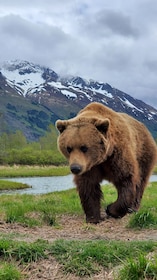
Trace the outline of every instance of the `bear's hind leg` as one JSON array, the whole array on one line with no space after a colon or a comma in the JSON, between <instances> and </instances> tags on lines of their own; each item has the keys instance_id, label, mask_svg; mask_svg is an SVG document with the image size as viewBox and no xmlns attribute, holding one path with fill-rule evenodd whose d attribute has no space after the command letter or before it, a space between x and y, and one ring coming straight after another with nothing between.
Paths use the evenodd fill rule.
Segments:
<instances>
[{"instance_id":1,"label":"bear's hind leg","mask_svg":"<svg viewBox=\"0 0 157 280\"><path fill-rule=\"evenodd\" d=\"M136 198L134 206L135 204L136 212L139 209L141 200L145 189L149 181L150 176L152 172L154 165L156 161L155 153L151 154L153 155L149 154L149 157L147 157L147 161L144 157L141 158L139 162L140 176L140 182L136 187Z\"/></svg>"}]
</instances>

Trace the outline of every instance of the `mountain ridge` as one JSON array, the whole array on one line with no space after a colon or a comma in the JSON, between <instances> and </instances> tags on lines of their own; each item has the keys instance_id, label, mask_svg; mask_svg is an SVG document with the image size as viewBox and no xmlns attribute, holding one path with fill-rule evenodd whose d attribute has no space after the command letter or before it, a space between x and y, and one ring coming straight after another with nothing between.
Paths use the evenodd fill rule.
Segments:
<instances>
[{"instance_id":1,"label":"mountain ridge","mask_svg":"<svg viewBox=\"0 0 157 280\"><path fill-rule=\"evenodd\" d=\"M12 111L12 116L14 116L17 122L17 116L21 106L17 108L16 99L21 97L21 104L27 103L25 110L25 114L22 118L24 126L24 119L27 120L27 126L30 131L30 136L27 135L28 140L36 139L42 135L50 123L54 123L57 118L65 119L66 118L70 118L76 115L78 111L91 102L99 102L111 108L116 111L127 113L143 123L147 126L154 137L157 137L157 109L154 108L141 100L134 98L128 94L111 86L107 83L99 82L91 79L87 80L81 77L69 76L60 76L53 70L47 67L25 61L20 61L17 60L13 61L5 62L0 69L0 94L1 102L0 109L1 117L3 114L3 121L7 122L8 112ZM0 128L0 132L5 131L5 130ZM24 129L24 134L26 134L26 129ZM36 135L32 136L36 131ZM15 110L16 107L17 113Z\"/></svg>"}]
</instances>

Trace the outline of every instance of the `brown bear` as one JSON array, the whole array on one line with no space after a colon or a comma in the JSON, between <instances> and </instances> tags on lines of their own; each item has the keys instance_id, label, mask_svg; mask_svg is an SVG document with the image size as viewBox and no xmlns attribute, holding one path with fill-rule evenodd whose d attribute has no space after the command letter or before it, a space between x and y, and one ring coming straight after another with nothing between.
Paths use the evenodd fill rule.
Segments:
<instances>
[{"instance_id":1,"label":"brown bear","mask_svg":"<svg viewBox=\"0 0 157 280\"><path fill-rule=\"evenodd\" d=\"M85 213L87 222L96 223L100 222L102 218L100 214L100 205L102 194L100 183L104 178L114 184L117 190L118 196L115 202L107 206L106 212L109 217L120 218L127 214L138 210L142 196L150 175L157 160L157 148L156 144L148 130L143 124L126 114L116 112L109 108L99 103L91 103L80 111L76 117L68 120L57 120L56 126L60 133L58 140L58 147L62 154L68 159L71 171L74 175L74 181L77 187L82 205Z\"/></svg>"}]
</instances>

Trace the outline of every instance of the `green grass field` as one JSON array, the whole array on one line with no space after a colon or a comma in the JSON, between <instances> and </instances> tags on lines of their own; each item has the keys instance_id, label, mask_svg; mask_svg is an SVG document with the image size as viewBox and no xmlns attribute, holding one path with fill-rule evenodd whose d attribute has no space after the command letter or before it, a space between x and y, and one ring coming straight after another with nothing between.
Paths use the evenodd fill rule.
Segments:
<instances>
[{"instance_id":1,"label":"green grass field","mask_svg":"<svg viewBox=\"0 0 157 280\"><path fill-rule=\"evenodd\" d=\"M0 257L1 261L0 268L0 279L7 280L25 279L20 266L26 266L30 263L36 262L41 259L46 259L52 256L59 262L62 267L65 274L70 273L78 276L83 279L98 273L102 267L108 270L120 265L121 269L115 274L114 279L128 280L153 279L157 279L157 241L153 240L134 241L98 240L70 240L58 239L54 242L45 241L40 239L34 242L25 242L13 240L9 234L0 234ZM60 225L59 220L59 215L71 215L82 216L83 214L78 195L75 189L66 191L56 192L50 194L34 196L35 195L1 195L0 202L0 218L1 222L12 223L19 223L27 227L42 227L46 225L57 230ZM150 183L146 190L142 202L141 208L139 212L130 216L127 224L128 230L146 229L153 230L157 230L157 183ZM116 190L110 185L102 187L105 197L105 205L116 199ZM153 254L152 259L148 259L148 254Z\"/></svg>"},{"instance_id":2,"label":"green grass field","mask_svg":"<svg viewBox=\"0 0 157 280\"><path fill-rule=\"evenodd\" d=\"M0 280L21 280L28 279L26 274L23 272L29 265L37 263L41 260L47 260L52 256L61 266L65 278L61 279L68 279L68 273L79 277L79 279L91 279L95 274L99 274L102 268L106 271L115 271L113 274L113 279L118 280L152 280L157 279L157 239L153 240L140 240L136 241L95 239L96 240L88 240L88 232L85 240L71 240L56 238L55 242L47 240L40 239L36 235L36 241L22 241L18 240L18 236L22 238L21 233L1 233L1 225L5 224L14 226L18 224L28 229L48 227L51 232L52 227L56 232L61 227L59 218L61 215L68 216L83 217L83 213L79 198L75 188L70 190L41 195L32 195L22 194L8 195L4 194L0 196ZM133 230L137 235L142 230L151 232L152 231L157 233L157 182L148 185L144 194L139 212L128 216L126 227L128 232ZM0 168L0 177L13 177L25 175L31 176L40 176L44 176L69 174L69 167L63 167L58 168L50 167L25 167L13 166L15 167ZM116 189L111 185L106 185L102 188L105 199L102 203L104 207L116 199ZM9 186L8 182L0 179L0 189L4 189ZM97 226L86 225L89 230L97 231ZM9 182L12 187L18 188L23 186Z\"/></svg>"}]
</instances>

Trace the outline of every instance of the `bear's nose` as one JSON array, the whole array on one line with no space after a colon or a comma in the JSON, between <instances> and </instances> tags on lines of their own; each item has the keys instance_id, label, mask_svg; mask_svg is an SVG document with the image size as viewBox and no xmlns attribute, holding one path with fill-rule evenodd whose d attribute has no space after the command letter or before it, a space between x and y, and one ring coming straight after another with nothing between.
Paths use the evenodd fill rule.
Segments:
<instances>
[{"instance_id":1,"label":"bear's nose","mask_svg":"<svg viewBox=\"0 0 157 280\"><path fill-rule=\"evenodd\" d=\"M80 165L76 164L72 164L70 167L72 173L75 174L79 174L80 173L82 169Z\"/></svg>"}]
</instances>

